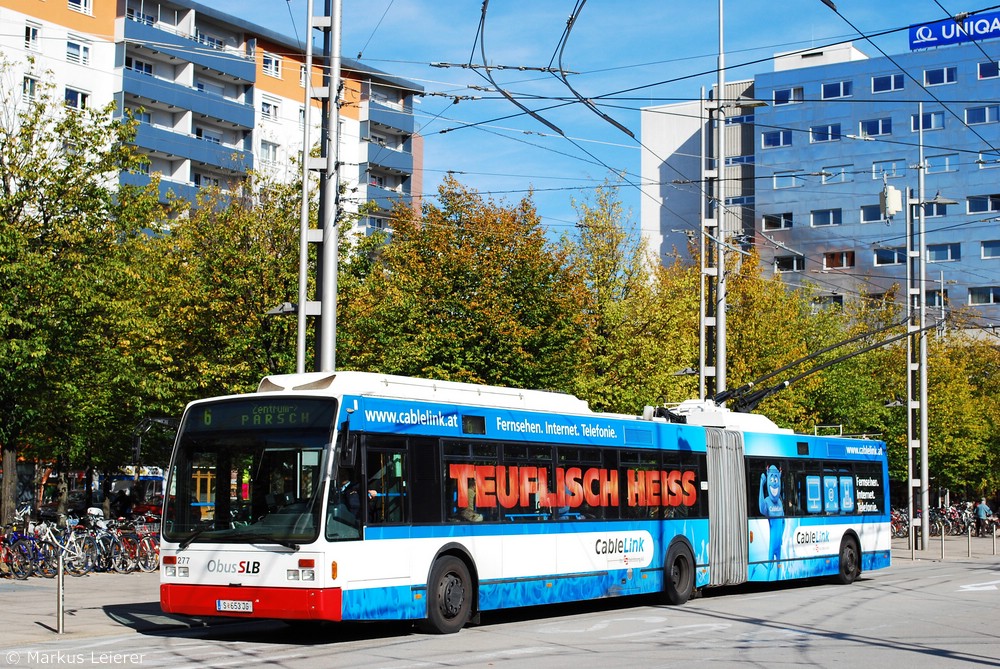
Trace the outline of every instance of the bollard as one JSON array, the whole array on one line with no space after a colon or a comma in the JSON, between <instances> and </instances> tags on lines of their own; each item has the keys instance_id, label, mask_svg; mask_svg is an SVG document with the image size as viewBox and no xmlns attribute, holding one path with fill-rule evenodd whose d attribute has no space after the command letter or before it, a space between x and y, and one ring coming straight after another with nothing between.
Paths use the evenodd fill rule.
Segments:
<instances>
[{"instance_id":1,"label":"bollard","mask_svg":"<svg viewBox=\"0 0 1000 669\"><path fill-rule=\"evenodd\" d=\"M64 634L64 577L65 573L64 566L64 556L60 553L58 560L57 579L57 634Z\"/></svg>"},{"instance_id":2,"label":"bollard","mask_svg":"<svg viewBox=\"0 0 1000 669\"><path fill-rule=\"evenodd\" d=\"M968 557L971 558L972 556L972 526L970 525L968 529L967 535L968 551Z\"/></svg>"},{"instance_id":3,"label":"bollard","mask_svg":"<svg viewBox=\"0 0 1000 669\"><path fill-rule=\"evenodd\" d=\"M940 529L941 545L941 560L944 560L945 556L945 532L944 523L939 524Z\"/></svg>"}]
</instances>

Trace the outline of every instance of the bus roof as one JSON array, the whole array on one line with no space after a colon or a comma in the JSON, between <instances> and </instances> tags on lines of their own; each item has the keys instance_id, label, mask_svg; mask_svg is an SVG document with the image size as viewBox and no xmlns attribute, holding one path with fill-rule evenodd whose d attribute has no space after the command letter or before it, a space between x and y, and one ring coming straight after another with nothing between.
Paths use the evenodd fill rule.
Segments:
<instances>
[{"instance_id":1,"label":"bus roof","mask_svg":"<svg viewBox=\"0 0 1000 669\"><path fill-rule=\"evenodd\" d=\"M593 414L586 401L566 393L512 388L353 371L337 372L317 372L266 376L259 385L256 393L289 393L325 396L355 395L443 402L469 405L550 411L575 414Z\"/></svg>"}]
</instances>

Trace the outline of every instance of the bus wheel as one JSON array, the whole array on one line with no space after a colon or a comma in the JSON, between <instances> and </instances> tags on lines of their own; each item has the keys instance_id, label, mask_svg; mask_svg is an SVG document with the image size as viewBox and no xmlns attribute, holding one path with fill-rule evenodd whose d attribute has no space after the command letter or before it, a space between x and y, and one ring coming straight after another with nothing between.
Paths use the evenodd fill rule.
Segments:
<instances>
[{"instance_id":1,"label":"bus wheel","mask_svg":"<svg viewBox=\"0 0 1000 669\"><path fill-rule=\"evenodd\" d=\"M428 616L425 627L431 633L446 634L455 633L464 627L470 617L472 601L471 579L468 568L463 561L453 556L445 556L438 560L433 567L428 585Z\"/></svg>"},{"instance_id":2,"label":"bus wheel","mask_svg":"<svg viewBox=\"0 0 1000 669\"><path fill-rule=\"evenodd\" d=\"M690 551L684 543L676 542L669 549L665 564L665 594L668 602L672 605L682 605L690 599L694 589L694 561Z\"/></svg>"},{"instance_id":3,"label":"bus wheel","mask_svg":"<svg viewBox=\"0 0 1000 669\"><path fill-rule=\"evenodd\" d=\"M839 557L839 569L837 577L838 582L845 585L853 583L860 574L861 570L860 555L860 550L856 540L851 537L845 537L842 542Z\"/></svg>"}]
</instances>

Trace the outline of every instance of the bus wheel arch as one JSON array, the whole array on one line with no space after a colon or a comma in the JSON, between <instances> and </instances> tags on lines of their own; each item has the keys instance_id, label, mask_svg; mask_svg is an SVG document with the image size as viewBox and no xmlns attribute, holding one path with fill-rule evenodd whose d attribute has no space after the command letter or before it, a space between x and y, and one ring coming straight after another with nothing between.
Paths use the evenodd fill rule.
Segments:
<instances>
[{"instance_id":1,"label":"bus wheel arch","mask_svg":"<svg viewBox=\"0 0 1000 669\"><path fill-rule=\"evenodd\" d=\"M684 604L693 596L695 587L695 562L693 552L689 544L685 539L678 537L670 543L664 562L664 595L668 603L675 606Z\"/></svg>"},{"instance_id":2,"label":"bus wheel arch","mask_svg":"<svg viewBox=\"0 0 1000 669\"><path fill-rule=\"evenodd\" d=\"M838 559L838 572L836 578L838 582L845 585L853 583L861 573L861 554L860 541L858 537L852 530L845 533L842 539Z\"/></svg>"},{"instance_id":3,"label":"bus wheel arch","mask_svg":"<svg viewBox=\"0 0 1000 669\"><path fill-rule=\"evenodd\" d=\"M431 564L427 580L427 617L420 626L429 633L446 634L458 632L467 624L478 620L478 574L473 561L464 548L458 545L451 545L441 549Z\"/></svg>"}]
</instances>

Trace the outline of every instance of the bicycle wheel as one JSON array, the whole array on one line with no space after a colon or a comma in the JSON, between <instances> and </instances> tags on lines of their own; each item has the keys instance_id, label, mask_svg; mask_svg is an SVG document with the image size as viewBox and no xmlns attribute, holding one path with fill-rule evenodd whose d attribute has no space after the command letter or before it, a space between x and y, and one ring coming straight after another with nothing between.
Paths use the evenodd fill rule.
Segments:
<instances>
[{"instance_id":1,"label":"bicycle wheel","mask_svg":"<svg viewBox=\"0 0 1000 669\"><path fill-rule=\"evenodd\" d=\"M96 547L97 551L95 563L95 570L105 572L113 570L113 562L112 558L113 552L113 548L115 541L112 535L106 533L99 535L96 539Z\"/></svg>"},{"instance_id":2,"label":"bicycle wheel","mask_svg":"<svg viewBox=\"0 0 1000 669\"><path fill-rule=\"evenodd\" d=\"M113 548L112 559L112 566L114 570L119 573L129 573L135 570L137 566L135 557L137 550L137 543L134 537L127 535L122 535L117 538Z\"/></svg>"},{"instance_id":3,"label":"bicycle wheel","mask_svg":"<svg viewBox=\"0 0 1000 669\"><path fill-rule=\"evenodd\" d=\"M147 535L142 537L139 541L138 546L138 566L144 572L151 572L156 570L159 565L159 559L158 544L154 541L152 537Z\"/></svg>"},{"instance_id":4,"label":"bicycle wheel","mask_svg":"<svg viewBox=\"0 0 1000 669\"><path fill-rule=\"evenodd\" d=\"M22 539L15 542L8 547L9 562L11 573L17 580L25 580L31 575L33 571L31 546L27 541Z\"/></svg>"},{"instance_id":5,"label":"bicycle wheel","mask_svg":"<svg viewBox=\"0 0 1000 669\"><path fill-rule=\"evenodd\" d=\"M58 571L58 556L61 548L48 541L33 542L33 563L34 573L46 578L52 578L56 576Z\"/></svg>"},{"instance_id":6,"label":"bicycle wheel","mask_svg":"<svg viewBox=\"0 0 1000 669\"><path fill-rule=\"evenodd\" d=\"M97 549L95 540L91 537L87 535L81 535L73 538L67 547L65 552L68 572L75 576L80 576L90 572L94 569L95 559Z\"/></svg>"}]
</instances>

